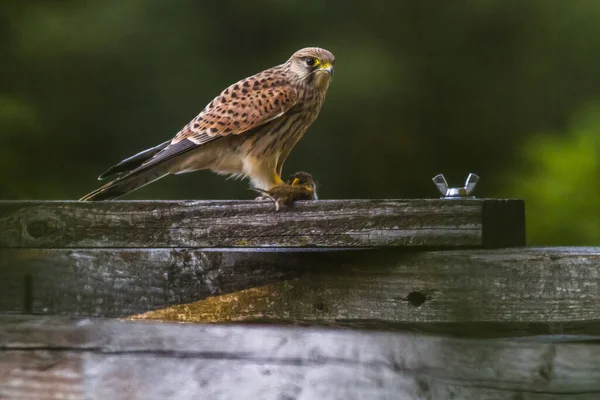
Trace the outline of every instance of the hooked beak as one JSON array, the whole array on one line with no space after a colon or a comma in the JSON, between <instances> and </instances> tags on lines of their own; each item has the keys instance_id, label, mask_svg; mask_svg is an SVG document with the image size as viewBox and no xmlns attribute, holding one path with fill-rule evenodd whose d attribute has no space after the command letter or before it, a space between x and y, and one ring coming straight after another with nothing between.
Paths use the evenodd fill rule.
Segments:
<instances>
[{"instance_id":1,"label":"hooked beak","mask_svg":"<svg viewBox=\"0 0 600 400\"><path fill-rule=\"evenodd\" d=\"M330 63L325 63L320 66L321 70L328 73L332 78L334 74L334 68L332 64Z\"/></svg>"}]
</instances>

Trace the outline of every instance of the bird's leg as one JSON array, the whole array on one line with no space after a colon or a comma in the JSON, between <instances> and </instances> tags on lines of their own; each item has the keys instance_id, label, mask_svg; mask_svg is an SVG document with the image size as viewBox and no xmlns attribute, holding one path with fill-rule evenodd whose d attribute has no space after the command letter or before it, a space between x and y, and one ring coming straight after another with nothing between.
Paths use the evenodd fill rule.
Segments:
<instances>
[{"instance_id":1,"label":"bird's leg","mask_svg":"<svg viewBox=\"0 0 600 400\"><path fill-rule=\"evenodd\" d=\"M274 186L268 190L256 189L264 195L261 197L273 200L275 203L276 211L292 206L295 200L313 200L317 199L316 190L316 186L312 177L310 174L303 172L299 172L290 176L286 182Z\"/></svg>"},{"instance_id":2,"label":"bird's leg","mask_svg":"<svg viewBox=\"0 0 600 400\"><path fill-rule=\"evenodd\" d=\"M285 185L287 184L281 179L280 175L275 173L272 177L272 184L269 185L270 189L268 190L257 187L254 188L254 190L262 194L262 195L255 198L256 201L269 201L274 200L272 196L269 195L269 191L278 186Z\"/></svg>"}]
</instances>

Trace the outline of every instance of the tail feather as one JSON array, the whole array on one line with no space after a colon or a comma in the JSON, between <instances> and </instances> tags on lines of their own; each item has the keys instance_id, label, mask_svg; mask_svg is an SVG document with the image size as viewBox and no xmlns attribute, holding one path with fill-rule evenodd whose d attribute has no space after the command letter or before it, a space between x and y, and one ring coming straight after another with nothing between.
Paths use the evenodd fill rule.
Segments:
<instances>
[{"instance_id":1,"label":"tail feather","mask_svg":"<svg viewBox=\"0 0 600 400\"><path fill-rule=\"evenodd\" d=\"M166 142L137 154L116 165L100 176L100 179L116 175L115 179L81 198L80 201L94 201L115 199L172 173L176 174L190 171L186 169L177 168L177 162L183 154L198 148L197 144L190 140L185 139L176 143ZM202 157L195 159L194 170L207 168L210 160L214 159L209 152L204 154L210 156L202 161Z\"/></svg>"},{"instance_id":2,"label":"tail feather","mask_svg":"<svg viewBox=\"0 0 600 400\"><path fill-rule=\"evenodd\" d=\"M121 175L128 172L132 171L139 167L158 153L164 149L169 145L171 141L167 141L156 146L141 152L124 160L108 169L108 170L98 177L98 180L103 180L115 175Z\"/></svg>"},{"instance_id":3,"label":"tail feather","mask_svg":"<svg viewBox=\"0 0 600 400\"><path fill-rule=\"evenodd\" d=\"M170 163L164 162L152 165L147 164L154 156L166 148L171 143L168 141L149 149L143 151L122 161L105 172L97 179L102 180L112 176L116 176L116 178L99 188L93 191L80 199L80 201L95 201L116 199L130 192L140 188L169 174L168 168Z\"/></svg>"},{"instance_id":4,"label":"tail feather","mask_svg":"<svg viewBox=\"0 0 600 400\"><path fill-rule=\"evenodd\" d=\"M159 179L169 174L169 163L167 162L149 169L145 169L134 171L128 175L120 177L93 191L80 199L80 201L96 201L116 199L128 193L138 189Z\"/></svg>"}]
</instances>

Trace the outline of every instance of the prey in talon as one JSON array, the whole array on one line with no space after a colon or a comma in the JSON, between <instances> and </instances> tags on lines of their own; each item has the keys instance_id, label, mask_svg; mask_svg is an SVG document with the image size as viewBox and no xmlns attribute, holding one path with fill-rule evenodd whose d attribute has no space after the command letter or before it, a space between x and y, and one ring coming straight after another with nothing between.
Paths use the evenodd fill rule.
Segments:
<instances>
[{"instance_id":1,"label":"prey in talon","mask_svg":"<svg viewBox=\"0 0 600 400\"><path fill-rule=\"evenodd\" d=\"M249 179L256 190L270 192L275 197L282 191L287 192L278 197L294 197L308 192L309 185L291 181L287 186L281 178L284 163L291 151L317 117L323 103L334 72L334 55L327 50L315 46L299 50L283 63L241 80L225 89L171 139L141 152L120 162L101 175L99 179L111 179L108 183L83 197L81 201L106 200L115 199L166 176L207 169L222 174ZM210 60L217 65L219 60Z\"/></svg>"},{"instance_id":2,"label":"prey in talon","mask_svg":"<svg viewBox=\"0 0 600 400\"><path fill-rule=\"evenodd\" d=\"M317 200L318 198L316 190L316 185L311 174L304 172L298 172L291 175L284 184L278 185L269 190L254 189L263 194L258 200L270 199L274 201L276 211L292 206L295 200Z\"/></svg>"}]
</instances>

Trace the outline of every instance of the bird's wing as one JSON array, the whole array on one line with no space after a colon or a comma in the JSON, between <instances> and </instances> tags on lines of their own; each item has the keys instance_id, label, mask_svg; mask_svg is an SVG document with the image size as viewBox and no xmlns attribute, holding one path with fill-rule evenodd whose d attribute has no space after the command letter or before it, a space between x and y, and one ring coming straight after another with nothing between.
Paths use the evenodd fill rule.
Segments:
<instances>
[{"instance_id":1,"label":"bird's wing","mask_svg":"<svg viewBox=\"0 0 600 400\"><path fill-rule=\"evenodd\" d=\"M281 116L297 104L298 96L296 90L287 79L277 78L277 74L268 70L235 83L226 89L205 107L203 111L182 129L174 138L170 144L141 166L147 167L174 157L225 136L242 134L273 120Z\"/></svg>"}]
</instances>

